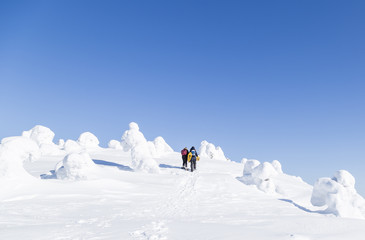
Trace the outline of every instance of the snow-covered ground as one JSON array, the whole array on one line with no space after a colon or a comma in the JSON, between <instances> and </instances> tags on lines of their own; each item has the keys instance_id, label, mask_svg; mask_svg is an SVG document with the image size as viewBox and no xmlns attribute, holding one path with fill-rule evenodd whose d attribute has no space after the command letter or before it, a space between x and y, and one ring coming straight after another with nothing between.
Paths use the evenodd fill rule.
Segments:
<instances>
[{"instance_id":1,"label":"snow-covered ground","mask_svg":"<svg viewBox=\"0 0 365 240\"><path fill-rule=\"evenodd\" d=\"M5 139L0 146L0 166L4 170L0 178L0 239L161 239L256 239L293 239L297 240L342 239L365 239L365 221L360 207L356 215L345 218L330 209L341 210L344 206L362 206L362 197L357 195L351 178L344 172L335 173L336 178L319 180L313 193L313 186L303 182L300 178L283 173L279 162L265 163L245 159L240 163L224 160L222 151L214 146L210 149L220 150L219 159L211 158L213 154L206 152L197 163L197 171L191 172L181 169L182 162L180 153L172 151L164 140L159 138L153 142L148 142L133 123L123 136L128 143L115 141L107 148L99 148L97 138L89 133L73 143L72 151L66 152L64 142L58 145L50 143L53 139L43 137L37 143L42 153L36 153L37 147L26 141L32 133L27 132L19 139ZM24 172L19 170L19 164L12 164L10 160L18 161L27 154L18 155L12 154L13 146L26 143L30 146L25 150L32 153L31 161L24 161ZM146 158L150 166L146 169L140 167ZM356 195L356 205L347 197ZM148 171L156 163L158 170ZM140 147L149 153L139 154ZM312 205L313 199L318 203L317 207ZM329 188L327 182L337 186ZM336 202L333 196L341 199ZM33 139L37 138L33 130Z\"/></svg>"}]
</instances>

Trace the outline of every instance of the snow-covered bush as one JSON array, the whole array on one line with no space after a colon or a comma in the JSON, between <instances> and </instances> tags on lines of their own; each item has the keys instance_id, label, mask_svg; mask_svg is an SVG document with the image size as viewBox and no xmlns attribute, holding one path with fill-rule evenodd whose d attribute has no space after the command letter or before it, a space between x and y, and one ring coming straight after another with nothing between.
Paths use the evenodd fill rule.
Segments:
<instances>
[{"instance_id":1,"label":"snow-covered bush","mask_svg":"<svg viewBox=\"0 0 365 240\"><path fill-rule=\"evenodd\" d=\"M125 151L131 150L132 162L132 166L135 170L148 172L152 173L156 173L160 171L157 162L153 159L149 145L143 134L139 131L139 127L137 123L131 122L129 125L129 130L125 131L122 137L122 145Z\"/></svg>"},{"instance_id":2,"label":"snow-covered bush","mask_svg":"<svg viewBox=\"0 0 365 240\"><path fill-rule=\"evenodd\" d=\"M82 146L81 148L80 144L73 140L68 139L64 144L64 150L68 153L74 153L81 152L82 150Z\"/></svg>"},{"instance_id":3,"label":"snow-covered bush","mask_svg":"<svg viewBox=\"0 0 365 240\"><path fill-rule=\"evenodd\" d=\"M61 179L78 180L84 180L94 176L96 172L97 168L95 163L92 160L88 153L84 152L80 152L82 153L73 153L69 154L63 159L62 164L57 164L55 170L57 178Z\"/></svg>"},{"instance_id":4,"label":"snow-covered bush","mask_svg":"<svg viewBox=\"0 0 365 240\"><path fill-rule=\"evenodd\" d=\"M58 144L58 146L60 149L64 148L65 143L64 139L59 139Z\"/></svg>"},{"instance_id":5,"label":"snow-covered bush","mask_svg":"<svg viewBox=\"0 0 365 240\"><path fill-rule=\"evenodd\" d=\"M114 149L123 149L123 148L120 142L116 140L110 140L108 144L108 147Z\"/></svg>"},{"instance_id":6,"label":"snow-covered bush","mask_svg":"<svg viewBox=\"0 0 365 240\"><path fill-rule=\"evenodd\" d=\"M174 152L174 151L166 142L161 136L157 137L156 137L153 142L157 156L160 156L165 154Z\"/></svg>"},{"instance_id":7,"label":"snow-covered bush","mask_svg":"<svg viewBox=\"0 0 365 240\"><path fill-rule=\"evenodd\" d=\"M266 162L261 163L257 160L254 159L250 160L246 159L242 161L246 164L244 164L243 175L241 179L245 184L252 185L256 185L258 189L268 193L274 193L278 190L272 178L280 173L282 173L280 164L277 160L272 163Z\"/></svg>"},{"instance_id":8,"label":"snow-covered bush","mask_svg":"<svg viewBox=\"0 0 365 240\"><path fill-rule=\"evenodd\" d=\"M206 157L211 159L224 160L228 160L225 156L223 150L218 146L216 147L215 145L204 140L205 141L202 141L200 146L199 151L201 157Z\"/></svg>"},{"instance_id":9,"label":"snow-covered bush","mask_svg":"<svg viewBox=\"0 0 365 240\"><path fill-rule=\"evenodd\" d=\"M56 155L63 154L65 153L59 149L61 148L54 143L53 144L53 139L55 135L53 131L50 129L46 127L39 125L37 125L28 131L23 131L22 136L30 139L36 142L36 143L39 147L41 155Z\"/></svg>"},{"instance_id":10,"label":"snow-covered bush","mask_svg":"<svg viewBox=\"0 0 365 240\"><path fill-rule=\"evenodd\" d=\"M358 218L365 218L365 201L357 192L355 188L355 179L347 170L341 170L336 172L332 178L321 178L317 180L314 186L311 199L311 203L315 206L319 206L319 207L327 205L326 212L331 213L337 216L343 217Z\"/></svg>"},{"instance_id":11,"label":"snow-covered bush","mask_svg":"<svg viewBox=\"0 0 365 240\"><path fill-rule=\"evenodd\" d=\"M85 149L96 149L100 148L99 145L99 141L97 137L93 134L90 132L83 132L79 137L77 141L81 147L82 147Z\"/></svg>"},{"instance_id":12,"label":"snow-covered bush","mask_svg":"<svg viewBox=\"0 0 365 240\"><path fill-rule=\"evenodd\" d=\"M46 127L39 125L37 125L28 131L23 131L22 135L23 137L27 137L35 141L38 145L45 144L49 144L53 143L53 139L55 135L53 131L50 129Z\"/></svg>"},{"instance_id":13,"label":"snow-covered bush","mask_svg":"<svg viewBox=\"0 0 365 240\"><path fill-rule=\"evenodd\" d=\"M31 176L23 167L23 162L28 160L32 161L40 156L39 148L35 141L32 140L27 137L9 137L11 138L6 138L1 141L0 150L0 178L15 178L19 179L23 178L27 178Z\"/></svg>"},{"instance_id":14,"label":"snow-covered bush","mask_svg":"<svg viewBox=\"0 0 365 240\"><path fill-rule=\"evenodd\" d=\"M277 160L273 160L271 164L272 164L272 165L278 173L283 173L281 163Z\"/></svg>"}]
</instances>

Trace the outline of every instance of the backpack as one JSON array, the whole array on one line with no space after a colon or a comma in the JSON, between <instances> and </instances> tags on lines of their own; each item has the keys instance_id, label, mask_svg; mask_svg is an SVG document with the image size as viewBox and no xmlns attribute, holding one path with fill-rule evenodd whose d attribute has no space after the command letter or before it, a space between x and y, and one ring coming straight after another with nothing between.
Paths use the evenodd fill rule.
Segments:
<instances>
[{"instance_id":1,"label":"backpack","mask_svg":"<svg viewBox=\"0 0 365 240\"><path fill-rule=\"evenodd\" d=\"M194 150L191 151L192 156L196 156L196 151Z\"/></svg>"},{"instance_id":2,"label":"backpack","mask_svg":"<svg viewBox=\"0 0 365 240\"><path fill-rule=\"evenodd\" d=\"M187 155L187 151L188 150L184 149L180 151L182 152L181 153L183 156Z\"/></svg>"}]
</instances>

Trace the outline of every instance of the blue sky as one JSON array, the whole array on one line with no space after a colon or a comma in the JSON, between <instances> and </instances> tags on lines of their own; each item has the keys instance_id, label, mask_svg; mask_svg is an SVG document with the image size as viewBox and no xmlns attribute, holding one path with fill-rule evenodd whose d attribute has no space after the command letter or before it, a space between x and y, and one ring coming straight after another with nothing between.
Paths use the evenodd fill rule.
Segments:
<instances>
[{"instance_id":1,"label":"blue sky","mask_svg":"<svg viewBox=\"0 0 365 240\"><path fill-rule=\"evenodd\" d=\"M312 185L318 177L331 176L335 170L347 169L357 178L357 189L365 196L364 162L365 158L365 98L364 94L365 84L365 3L360 1L0 1L0 95L1 105L0 138L18 134L39 124L49 127L56 133L55 139L75 139L84 131L92 131L105 147L109 139L119 139L131 121L137 122L145 136L151 140L160 134L176 150L193 145L197 146L204 139L222 147L228 157L237 161L244 157L267 161L278 159L287 173L301 176Z\"/></svg>"}]
</instances>

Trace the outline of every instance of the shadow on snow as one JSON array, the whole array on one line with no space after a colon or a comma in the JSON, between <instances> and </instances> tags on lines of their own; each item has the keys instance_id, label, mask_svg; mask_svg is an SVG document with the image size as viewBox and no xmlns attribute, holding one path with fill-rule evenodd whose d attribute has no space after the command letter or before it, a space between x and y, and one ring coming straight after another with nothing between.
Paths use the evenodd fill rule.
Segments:
<instances>
[{"instance_id":1,"label":"shadow on snow","mask_svg":"<svg viewBox=\"0 0 365 240\"><path fill-rule=\"evenodd\" d=\"M113 167L117 167L121 170L126 171L133 171L133 169L128 166L127 166L120 164L112 162L101 160L93 160L94 163L98 165L109 166Z\"/></svg>"},{"instance_id":2,"label":"shadow on snow","mask_svg":"<svg viewBox=\"0 0 365 240\"><path fill-rule=\"evenodd\" d=\"M160 164L159 167L162 168L168 168L177 169L181 169L181 167L174 166L165 164Z\"/></svg>"},{"instance_id":3,"label":"shadow on snow","mask_svg":"<svg viewBox=\"0 0 365 240\"><path fill-rule=\"evenodd\" d=\"M102 160L93 160L94 163L98 165L108 166L112 167L116 167L123 171L133 171L133 169L128 166L127 166L120 164L112 162L110 162ZM57 176L55 170L52 170L45 174L41 174L40 177L42 179L57 179ZM62 167L63 169L63 166Z\"/></svg>"},{"instance_id":4,"label":"shadow on snow","mask_svg":"<svg viewBox=\"0 0 365 240\"><path fill-rule=\"evenodd\" d=\"M311 213L326 214L326 211L323 210L313 211L300 205L296 203L292 200L288 199L278 199L278 200L290 203L301 210L305 211L306 212Z\"/></svg>"}]
</instances>

